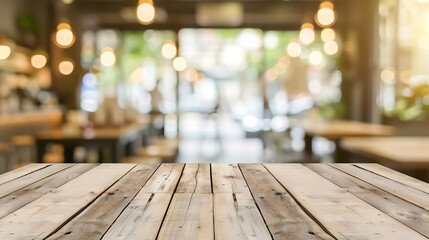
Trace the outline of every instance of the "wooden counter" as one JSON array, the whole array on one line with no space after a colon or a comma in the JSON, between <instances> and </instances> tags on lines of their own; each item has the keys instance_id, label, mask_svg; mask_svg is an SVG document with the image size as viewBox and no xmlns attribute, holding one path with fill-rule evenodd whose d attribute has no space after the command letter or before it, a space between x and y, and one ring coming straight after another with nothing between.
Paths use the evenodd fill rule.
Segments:
<instances>
[{"instance_id":1,"label":"wooden counter","mask_svg":"<svg viewBox=\"0 0 429 240\"><path fill-rule=\"evenodd\" d=\"M32 164L0 176L0 239L187 239L232 239L276 239L411 239L416 240L429 238L429 185L376 164L335 164L331 165L317 164L306 165L296 164L167 164L158 165L143 164Z\"/></svg>"}]
</instances>

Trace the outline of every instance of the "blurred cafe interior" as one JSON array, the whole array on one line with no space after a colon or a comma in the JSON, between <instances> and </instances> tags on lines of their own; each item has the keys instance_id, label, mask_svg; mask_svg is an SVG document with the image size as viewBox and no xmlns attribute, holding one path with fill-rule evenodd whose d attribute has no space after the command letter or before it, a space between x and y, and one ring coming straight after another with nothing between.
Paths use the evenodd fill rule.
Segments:
<instances>
[{"instance_id":1,"label":"blurred cafe interior","mask_svg":"<svg viewBox=\"0 0 429 240\"><path fill-rule=\"evenodd\" d=\"M378 163L426 181L429 176L429 0L245 0L239 1L186 0L0 0L0 174L30 163L147 163L175 162L182 163L305 163L368 162Z\"/></svg>"}]
</instances>

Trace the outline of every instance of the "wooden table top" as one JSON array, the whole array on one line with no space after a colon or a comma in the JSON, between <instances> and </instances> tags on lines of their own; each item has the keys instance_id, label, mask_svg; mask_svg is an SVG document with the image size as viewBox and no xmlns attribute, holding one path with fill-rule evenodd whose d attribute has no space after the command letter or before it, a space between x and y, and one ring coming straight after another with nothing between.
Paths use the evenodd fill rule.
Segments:
<instances>
[{"instance_id":1,"label":"wooden table top","mask_svg":"<svg viewBox=\"0 0 429 240\"><path fill-rule=\"evenodd\" d=\"M395 128L390 126L360 122L355 121L341 120L336 120L326 121L314 119L306 118L290 118L290 122L291 126L303 128L306 133L313 136L318 136L327 138L332 139L338 139L343 137L364 136L393 136L395 133Z\"/></svg>"},{"instance_id":2,"label":"wooden table top","mask_svg":"<svg viewBox=\"0 0 429 240\"><path fill-rule=\"evenodd\" d=\"M341 142L342 148L348 151L366 156L379 161L396 167L411 168L417 168L422 167L429 168L429 137L375 137L373 138L367 137L361 138L344 138Z\"/></svg>"},{"instance_id":3,"label":"wooden table top","mask_svg":"<svg viewBox=\"0 0 429 240\"><path fill-rule=\"evenodd\" d=\"M55 129L39 132L37 135L37 139L44 140L54 140L77 139L93 139L97 140L108 139L116 139L136 132L148 127L148 123L135 123L117 127L98 127L91 129L83 130L79 129L71 130L66 130L62 128Z\"/></svg>"},{"instance_id":4,"label":"wooden table top","mask_svg":"<svg viewBox=\"0 0 429 240\"><path fill-rule=\"evenodd\" d=\"M427 239L429 235L429 185L425 183L376 164L312 164L308 165L294 164L140 164L32 164L0 176L0 239L187 239L366 239Z\"/></svg>"}]
</instances>

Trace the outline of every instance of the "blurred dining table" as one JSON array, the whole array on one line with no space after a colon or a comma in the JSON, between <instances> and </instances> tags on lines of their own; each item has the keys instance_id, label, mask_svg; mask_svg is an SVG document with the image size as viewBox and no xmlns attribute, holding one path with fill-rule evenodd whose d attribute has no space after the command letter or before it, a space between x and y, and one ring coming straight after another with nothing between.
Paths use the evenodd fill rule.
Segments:
<instances>
[{"instance_id":1,"label":"blurred dining table","mask_svg":"<svg viewBox=\"0 0 429 240\"><path fill-rule=\"evenodd\" d=\"M313 153L313 137L322 137L334 141L336 147L335 158L335 162L344 162L345 160L341 150L340 141L342 138L349 137L363 137L386 136L394 136L396 132L395 128L391 126L347 120L326 120L318 118L303 117L299 118L289 118L291 127L302 128L305 132L305 149L306 153L311 154Z\"/></svg>"},{"instance_id":2,"label":"blurred dining table","mask_svg":"<svg viewBox=\"0 0 429 240\"><path fill-rule=\"evenodd\" d=\"M108 150L109 154L104 154L100 160L100 162L118 162L125 156L133 155L134 149L134 143L140 143L144 142L144 138L149 129L149 123L132 123L121 126L111 126L80 129L80 128L75 129L59 128L46 131L42 131L36 134L37 156L37 162L42 163L43 161L43 157L49 144L61 144L64 148L64 163L73 163L74 149L79 146L88 147L95 147L101 150Z\"/></svg>"},{"instance_id":3,"label":"blurred dining table","mask_svg":"<svg viewBox=\"0 0 429 240\"><path fill-rule=\"evenodd\" d=\"M341 145L342 149L357 156L357 159L374 162L399 170L406 171L417 177L427 181L429 176L429 137L419 137L398 136L394 137L379 137L345 138L341 140Z\"/></svg>"}]
</instances>

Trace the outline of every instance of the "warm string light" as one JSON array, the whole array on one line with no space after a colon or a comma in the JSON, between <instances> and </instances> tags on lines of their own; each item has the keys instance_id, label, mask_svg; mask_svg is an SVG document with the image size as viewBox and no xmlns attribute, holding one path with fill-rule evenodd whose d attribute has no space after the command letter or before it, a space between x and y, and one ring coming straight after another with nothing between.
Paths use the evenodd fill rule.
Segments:
<instances>
[{"instance_id":1,"label":"warm string light","mask_svg":"<svg viewBox=\"0 0 429 240\"><path fill-rule=\"evenodd\" d=\"M308 45L314 42L315 38L315 34L314 27L311 23L304 23L301 28L301 30L299 34L299 38L302 43L306 45Z\"/></svg>"},{"instance_id":2,"label":"warm string light","mask_svg":"<svg viewBox=\"0 0 429 240\"><path fill-rule=\"evenodd\" d=\"M185 59L182 57L176 57L173 61L173 67L175 70L179 72L184 71L187 67L187 63L186 59Z\"/></svg>"},{"instance_id":3,"label":"warm string light","mask_svg":"<svg viewBox=\"0 0 429 240\"><path fill-rule=\"evenodd\" d=\"M60 61L58 68L59 66L59 72L64 75L69 75L73 72L74 68L74 65L72 61L70 60L65 60L61 62Z\"/></svg>"},{"instance_id":4,"label":"warm string light","mask_svg":"<svg viewBox=\"0 0 429 240\"><path fill-rule=\"evenodd\" d=\"M291 41L288 45L286 49L287 54L291 57L294 58L299 57L301 55L302 51L302 47L299 42L295 41Z\"/></svg>"},{"instance_id":5,"label":"warm string light","mask_svg":"<svg viewBox=\"0 0 429 240\"><path fill-rule=\"evenodd\" d=\"M332 2L326 1L321 3L319 9L316 14L315 19L317 24L322 27L329 27L333 25L335 23L336 19L336 14L334 9L334 5Z\"/></svg>"},{"instance_id":6,"label":"warm string light","mask_svg":"<svg viewBox=\"0 0 429 240\"><path fill-rule=\"evenodd\" d=\"M169 59L174 59L172 58L176 57L177 51L177 49L174 41L168 40L166 41L165 41L162 47L162 54L164 58Z\"/></svg>"},{"instance_id":7,"label":"warm string light","mask_svg":"<svg viewBox=\"0 0 429 240\"><path fill-rule=\"evenodd\" d=\"M152 23L155 19L156 13L154 5L152 0L139 0L139 1L136 12L138 21L142 24L147 25Z\"/></svg>"},{"instance_id":8,"label":"warm string light","mask_svg":"<svg viewBox=\"0 0 429 240\"><path fill-rule=\"evenodd\" d=\"M57 26L57 30L55 34L55 42L58 47L63 48L68 48L72 46L74 44L75 40L75 36L70 25L66 23L61 23Z\"/></svg>"},{"instance_id":9,"label":"warm string light","mask_svg":"<svg viewBox=\"0 0 429 240\"><path fill-rule=\"evenodd\" d=\"M47 58L45 53L43 52L37 52L33 54L30 60L32 66L37 69L41 69L45 67L47 63Z\"/></svg>"},{"instance_id":10,"label":"warm string light","mask_svg":"<svg viewBox=\"0 0 429 240\"><path fill-rule=\"evenodd\" d=\"M8 41L1 36L0 37L0 60L5 60L9 58L12 52L12 50L9 41Z\"/></svg>"},{"instance_id":11,"label":"warm string light","mask_svg":"<svg viewBox=\"0 0 429 240\"><path fill-rule=\"evenodd\" d=\"M116 60L116 56L113 49L111 48L104 48L101 53L100 57L100 61L103 66L107 67L111 67L115 64Z\"/></svg>"}]
</instances>

